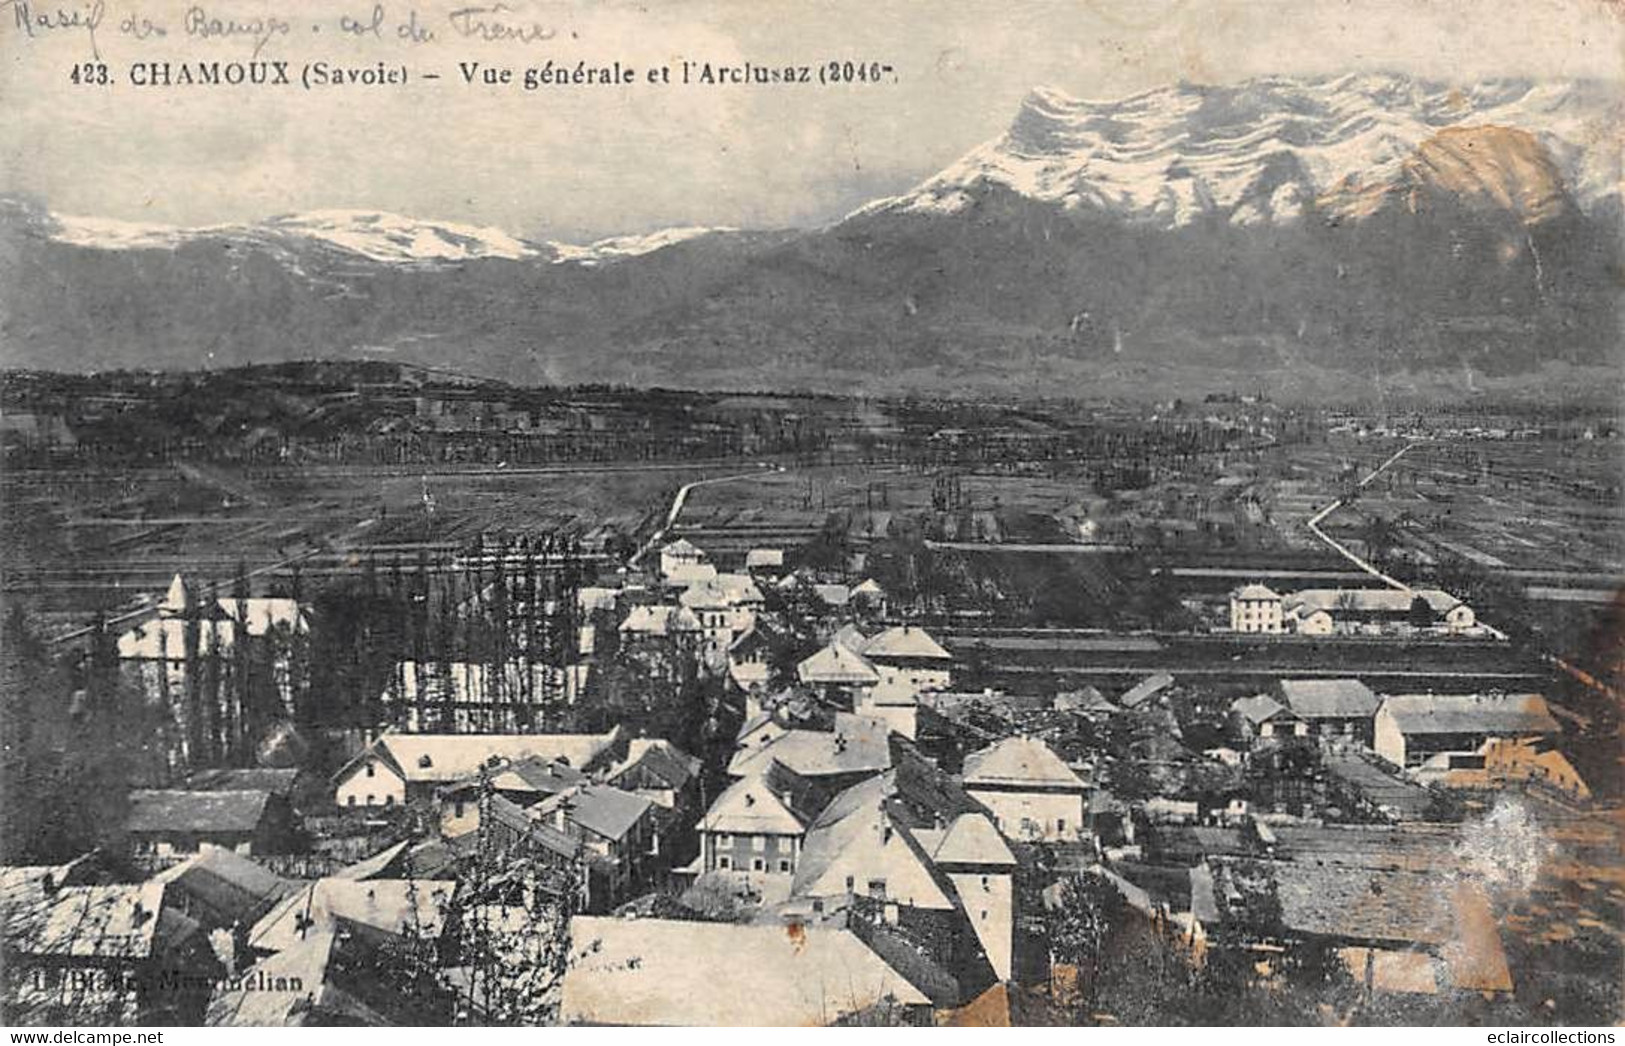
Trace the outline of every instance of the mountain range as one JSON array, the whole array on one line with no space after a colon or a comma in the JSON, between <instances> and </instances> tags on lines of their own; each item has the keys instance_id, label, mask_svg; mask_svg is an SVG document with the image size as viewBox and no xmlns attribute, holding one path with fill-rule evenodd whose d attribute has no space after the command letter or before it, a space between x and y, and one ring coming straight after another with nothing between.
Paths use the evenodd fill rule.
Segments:
<instances>
[{"instance_id":1,"label":"mountain range","mask_svg":"<svg viewBox=\"0 0 1625 1046\"><path fill-rule=\"evenodd\" d=\"M367 211L317 211L241 225L183 229L59 215L24 197L0 197L0 353L7 365L65 369L216 366L299 358L384 358L436 364L523 381L880 392L1125 394L1263 386L1288 395L1410 394L1442 397L1551 382L1595 390L1597 374L1618 375L1621 200L1620 97L1611 83L1501 81L1456 87L1386 74L1303 80L1273 77L1224 86L1178 85L1099 103L1040 88L1025 98L1008 130L914 187L821 228L795 230L675 229L575 246L492 229Z\"/></svg>"}]
</instances>

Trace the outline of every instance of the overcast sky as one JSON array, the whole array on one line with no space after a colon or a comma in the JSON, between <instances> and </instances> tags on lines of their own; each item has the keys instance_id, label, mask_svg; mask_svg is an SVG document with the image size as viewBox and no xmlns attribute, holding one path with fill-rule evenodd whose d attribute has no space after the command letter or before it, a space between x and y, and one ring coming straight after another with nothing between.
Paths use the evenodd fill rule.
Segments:
<instances>
[{"instance_id":1,"label":"overcast sky","mask_svg":"<svg viewBox=\"0 0 1625 1046\"><path fill-rule=\"evenodd\" d=\"M1150 2L1069 2L670 0L552 3L511 0L510 23L558 31L550 41L477 43L453 39L447 12L482 0L384 0L386 40L341 42L338 17L371 12L372 0L219 0L201 4L213 16L243 20L277 12L291 31L265 45L260 57L300 64L318 58L347 63L402 62L444 78L405 89L141 89L74 86L67 78L72 62L91 57L83 30L19 31L9 1L0 29L0 190L32 194L60 212L187 225L236 221L317 208L366 208L500 226L523 235L576 239L676 225L786 226L827 222L874 196L904 189L1005 128L1027 90L1042 83L1085 98L1110 98L1179 80L1222 83L1257 75L1396 71L1461 82L1495 76L1620 78L1625 49L1621 18L1598 0ZM647 68L680 60L797 64L849 58L887 62L897 67L897 83L832 88L636 86L525 90L460 86L458 60L523 68L583 58ZM242 39L189 39L182 30L187 4L168 0L108 0L96 46L120 80L134 60L249 59L254 44ZM414 48L390 37L413 7L440 39ZM170 35L136 43L117 29L132 14L165 24ZM53 0L48 9L84 7L79 0Z\"/></svg>"}]
</instances>

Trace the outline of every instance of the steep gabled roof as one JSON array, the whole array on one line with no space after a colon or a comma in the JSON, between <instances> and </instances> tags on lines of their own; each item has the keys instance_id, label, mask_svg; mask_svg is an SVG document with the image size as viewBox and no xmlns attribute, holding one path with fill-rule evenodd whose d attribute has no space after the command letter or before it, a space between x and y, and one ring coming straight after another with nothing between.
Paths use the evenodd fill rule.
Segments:
<instances>
[{"instance_id":1,"label":"steep gabled roof","mask_svg":"<svg viewBox=\"0 0 1625 1046\"><path fill-rule=\"evenodd\" d=\"M250 833L256 830L264 818L272 794L259 790L242 790L198 792L174 790L135 790L129 794L130 809L125 823L126 830L135 833Z\"/></svg>"},{"instance_id":2,"label":"steep gabled roof","mask_svg":"<svg viewBox=\"0 0 1625 1046\"><path fill-rule=\"evenodd\" d=\"M797 675L801 681L809 683L867 686L878 682L880 678L878 671L864 657L838 642L832 642L799 663L797 667Z\"/></svg>"},{"instance_id":3,"label":"steep gabled roof","mask_svg":"<svg viewBox=\"0 0 1625 1046\"><path fill-rule=\"evenodd\" d=\"M974 789L978 785L1060 787L1082 791L1087 785L1042 740L1011 736L965 758L962 777L966 787Z\"/></svg>"},{"instance_id":4,"label":"steep gabled roof","mask_svg":"<svg viewBox=\"0 0 1625 1046\"><path fill-rule=\"evenodd\" d=\"M1148 676L1122 695L1118 702L1122 707L1133 709L1173 684L1175 678L1167 673L1158 672Z\"/></svg>"},{"instance_id":5,"label":"steep gabled roof","mask_svg":"<svg viewBox=\"0 0 1625 1046\"><path fill-rule=\"evenodd\" d=\"M738 780L715 800L700 822L703 831L736 834L765 834L800 835L806 828L806 820L795 808L795 801L783 778L777 779L765 772Z\"/></svg>"},{"instance_id":6,"label":"steep gabled roof","mask_svg":"<svg viewBox=\"0 0 1625 1046\"><path fill-rule=\"evenodd\" d=\"M1562 729L1551 714L1543 697L1537 694L1445 695L1422 694L1389 696L1382 704L1382 712L1392 717L1401 732L1408 735L1435 734L1483 734L1493 736L1542 735L1560 733Z\"/></svg>"},{"instance_id":7,"label":"steep gabled roof","mask_svg":"<svg viewBox=\"0 0 1625 1046\"><path fill-rule=\"evenodd\" d=\"M972 866L994 868L1011 868L1017 866L1017 861L997 829L984 813L963 813L956 818L931 849L931 856L939 865Z\"/></svg>"},{"instance_id":8,"label":"steep gabled roof","mask_svg":"<svg viewBox=\"0 0 1625 1046\"><path fill-rule=\"evenodd\" d=\"M605 784L584 784L548 798L538 805L536 812L546 819L562 807L570 822L610 840L621 840L652 808L653 802L646 797Z\"/></svg>"},{"instance_id":9,"label":"steep gabled roof","mask_svg":"<svg viewBox=\"0 0 1625 1046\"><path fill-rule=\"evenodd\" d=\"M573 859L582 855L582 845L576 838L540 820L530 812L503 796L493 794L486 803L484 809L493 822L523 838L531 845L548 851L556 856ZM448 841L454 847L466 839L466 846L478 849L478 833L470 832Z\"/></svg>"},{"instance_id":10,"label":"steep gabled roof","mask_svg":"<svg viewBox=\"0 0 1625 1046\"><path fill-rule=\"evenodd\" d=\"M613 781L637 769L646 771L665 783L671 789L681 789L697 776L701 768L701 760L684 752L669 740L661 739L640 738L630 741L627 758L611 770L608 776Z\"/></svg>"},{"instance_id":11,"label":"steep gabled roof","mask_svg":"<svg viewBox=\"0 0 1625 1046\"><path fill-rule=\"evenodd\" d=\"M864 656L872 660L910 660L925 659L937 661L951 661L953 656L922 628L915 626L903 625L889 628L869 640L863 651Z\"/></svg>"},{"instance_id":12,"label":"steep gabled roof","mask_svg":"<svg viewBox=\"0 0 1625 1046\"><path fill-rule=\"evenodd\" d=\"M232 920L257 918L273 903L296 887L251 859L224 848L217 847L205 850L153 876L151 880L195 897L219 916Z\"/></svg>"},{"instance_id":13,"label":"steep gabled roof","mask_svg":"<svg viewBox=\"0 0 1625 1046\"><path fill-rule=\"evenodd\" d=\"M544 756L530 756L507 764L490 772L491 786L497 791L528 792L551 795L581 784L587 780L586 775L574 767ZM478 777L466 780L478 784Z\"/></svg>"},{"instance_id":14,"label":"steep gabled roof","mask_svg":"<svg viewBox=\"0 0 1625 1046\"><path fill-rule=\"evenodd\" d=\"M1291 718L1298 718L1293 712L1267 694L1260 694L1236 699L1231 706L1232 712L1240 715L1256 727L1282 713Z\"/></svg>"},{"instance_id":15,"label":"steep gabled roof","mask_svg":"<svg viewBox=\"0 0 1625 1046\"><path fill-rule=\"evenodd\" d=\"M760 771L770 761L776 761L802 777L813 778L881 771L891 766L892 758L888 738L890 727L882 718L838 712L831 731L790 730L760 746L736 752L727 770L731 776L743 776Z\"/></svg>"},{"instance_id":16,"label":"steep gabled roof","mask_svg":"<svg viewBox=\"0 0 1625 1046\"><path fill-rule=\"evenodd\" d=\"M853 785L833 801L807 833L792 887L794 897L832 897L847 894L849 878L852 889L863 895L872 881L884 881L886 900L920 908L951 910L956 906L950 889L940 882L924 851L905 838L906 826L895 822L888 809L890 774Z\"/></svg>"},{"instance_id":17,"label":"steep gabled roof","mask_svg":"<svg viewBox=\"0 0 1625 1046\"><path fill-rule=\"evenodd\" d=\"M1374 714L1380 703L1376 695L1360 679L1342 679L1281 680L1278 685L1284 704L1296 714L1306 719L1368 717Z\"/></svg>"},{"instance_id":18,"label":"steep gabled roof","mask_svg":"<svg viewBox=\"0 0 1625 1046\"><path fill-rule=\"evenodd\" d=\"M1257 583L1252 583L1240 587L1232 591L1231 598L1240 601L1262 601L1279 600L1283 597L1265 585Z\"/></svg>"},{"instance_id":19,"label":"steep gabled roof","mask_svg":"<svg viewBox=\"0 0 1625 1046\"><path fill-rule=\"evenodd\" d=\"M183 613L194 605L195 597L191 587L180 573L176 573L167 587L165 597L158 605L158 609L171 613Z\"/></svg>"},{"instance_id":20,"label":"steep gabled roof","mask_svg":"<svg viewBox=\"0 0 1625 1046\"><path fill-rule=\"evenodd\" d=\"M835 896L844 892L849 875L857 892L865 893L871 880L885 880L887 898L920 907L946 909L956 906L954 887L937 867L935 855L957 831L952 851L960 856L977 856L975 863L985 866L999 864L1010 853L1000 840L995 847L980 847L971 818L986 821L985 809L907 740L891 738L894 765L886 772L846 788L831 801L810 827L792 893L804 896Z\"/></svg>"}]
</instances>

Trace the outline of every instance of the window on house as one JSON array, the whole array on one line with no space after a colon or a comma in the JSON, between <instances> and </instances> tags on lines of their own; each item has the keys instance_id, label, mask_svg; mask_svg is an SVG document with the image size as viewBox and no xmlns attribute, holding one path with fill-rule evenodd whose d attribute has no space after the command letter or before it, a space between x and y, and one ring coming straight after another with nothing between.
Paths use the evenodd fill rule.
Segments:
<instances>
[{"instance_id":1,"label":"window on house","mask_svg":"<svg viewBox=\"0 0 1625 1046\"><path fill-rule=\"evenodd\" d=\"M356 805L356 796L352 794L347 797L347 805L352 807Z\"/></svg>"},{"instance_id":2,"label":"window on house","mask_svg":"<svg viewBox=\"0 0 1625 1046\"><path fill-rule=\"evenodd\" d=\"M873 898L884 899L886 895L886 881L883 879L871 879L868 883L868 889L869 895Z\"/></svg>"},{"instance_id":3,"label":"window on house","mask_svg":"<svg viewBox=\"0 0 1625 1046\"><path fill-rule=\"evenodd\" d=\"M716 845L723 846L731 846L732 842L732 838L730 834L726 833L718 833L716 836Z\"/></svg>"},{"instance_id":4,"label":"window on house","mask_svg":"<svg viewBox=\"0 0 1625 1046\"><path fill-rule=\"evenodd\" d=\"M765 863L764 859L759 857L752 860L752 870L760 872L765 870Z\"/></svg>"},{"instance_id":5,"label":"window on house","mask_svg":"<svg viewBox=\"0 0 1625 1046\"><path fill-rule=\"evenodd\" d=\"M778 870L782 873L787 873L791 871L791 861L788 859L779 859L778 864Z\"/></svg>"},{"instance_id":6,"label":"window on house","mask_svg":"<svg viewBox=\"0 0 1625 1046\"><path fill-rule=\"evenodd\" d=\"M369 778L375 777L375 765L370 761L365 764L365 775Z\"/></svg>"},{"instance_id":7,"label":"window on house","mask_svg":"<svg viewBox=\"0 0 1625 1046\"><path fill-rule=\"evenodd\" d=\"M1057 818L1055 824L1057 833L1062 833L1066 831L1066 822L1064 818Z\"/></svg>"},{"instance_id":8,"label":"window on house","mask_svg":"<svg viewBox=\"0 0 1625 1046\"><path fill-rule=\"evenodd\" d=\"M393 807L395 804L395 798L392 794L385 796L384 806Z\"/></svg>"},{"instance_id":9,"label":"window on house","mask_svg":"<svg viewBox=\"0 0 1625 1046\"><path fill-rule=\"evenodd\" d=\"M729 870L731 867L731 860L729 856L725 855L720 855L717 859L717 865L720 870Z\"/></svg>"},{"instance_id":10,"label":"window on house","mask_svg":"<svg viewBox=\"0 0 1625 1046\"><path fill-rule=\"evenodd\" d=\"M752 849L759 852L765 851L766 847L766 835L754 835L752 838Z\"/></svg>"},{"instance_id":11,"label":"window on house","mask_svg":"<svg viewBox=\"0 0 1625 1046\"><path fill-rule=\"evenodd\" d=\"M366 805L371 806L376 805L376 796L372 794L368 794L366 798Z\"/></svg>"},{"instance_id":12,"label":"window on house","mask_svg":"<svg viewBox=\"0 0 1625 1046\"><path fill-rule=\"evenodd\" d=\"M454 818L459 819L464 818L465 809L465 805L463 801L459 801L455 803L454 802L453 813Z\"/></svg>"}]
</instances>

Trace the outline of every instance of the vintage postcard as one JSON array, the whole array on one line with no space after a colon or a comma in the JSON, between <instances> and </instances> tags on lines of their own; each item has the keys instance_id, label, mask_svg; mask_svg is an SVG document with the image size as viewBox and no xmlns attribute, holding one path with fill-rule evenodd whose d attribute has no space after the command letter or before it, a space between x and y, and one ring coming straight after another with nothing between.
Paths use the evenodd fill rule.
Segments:
<instances>
[{"instance_id":1,"label":"vintage postcard","mask_svg":"<svg viewBox=\"0 0 1625 1046\"><path fill-rule=\"evenodd\" d=\"M2 0L0 38L0 1021L87 1043L85 1028L636 1026L1474 1026L1493 1043L1613 1043L1625 970L1625 445L1621 432L1625 8L1600 0L760 0Z\"/></svg>"}]
</instances>

